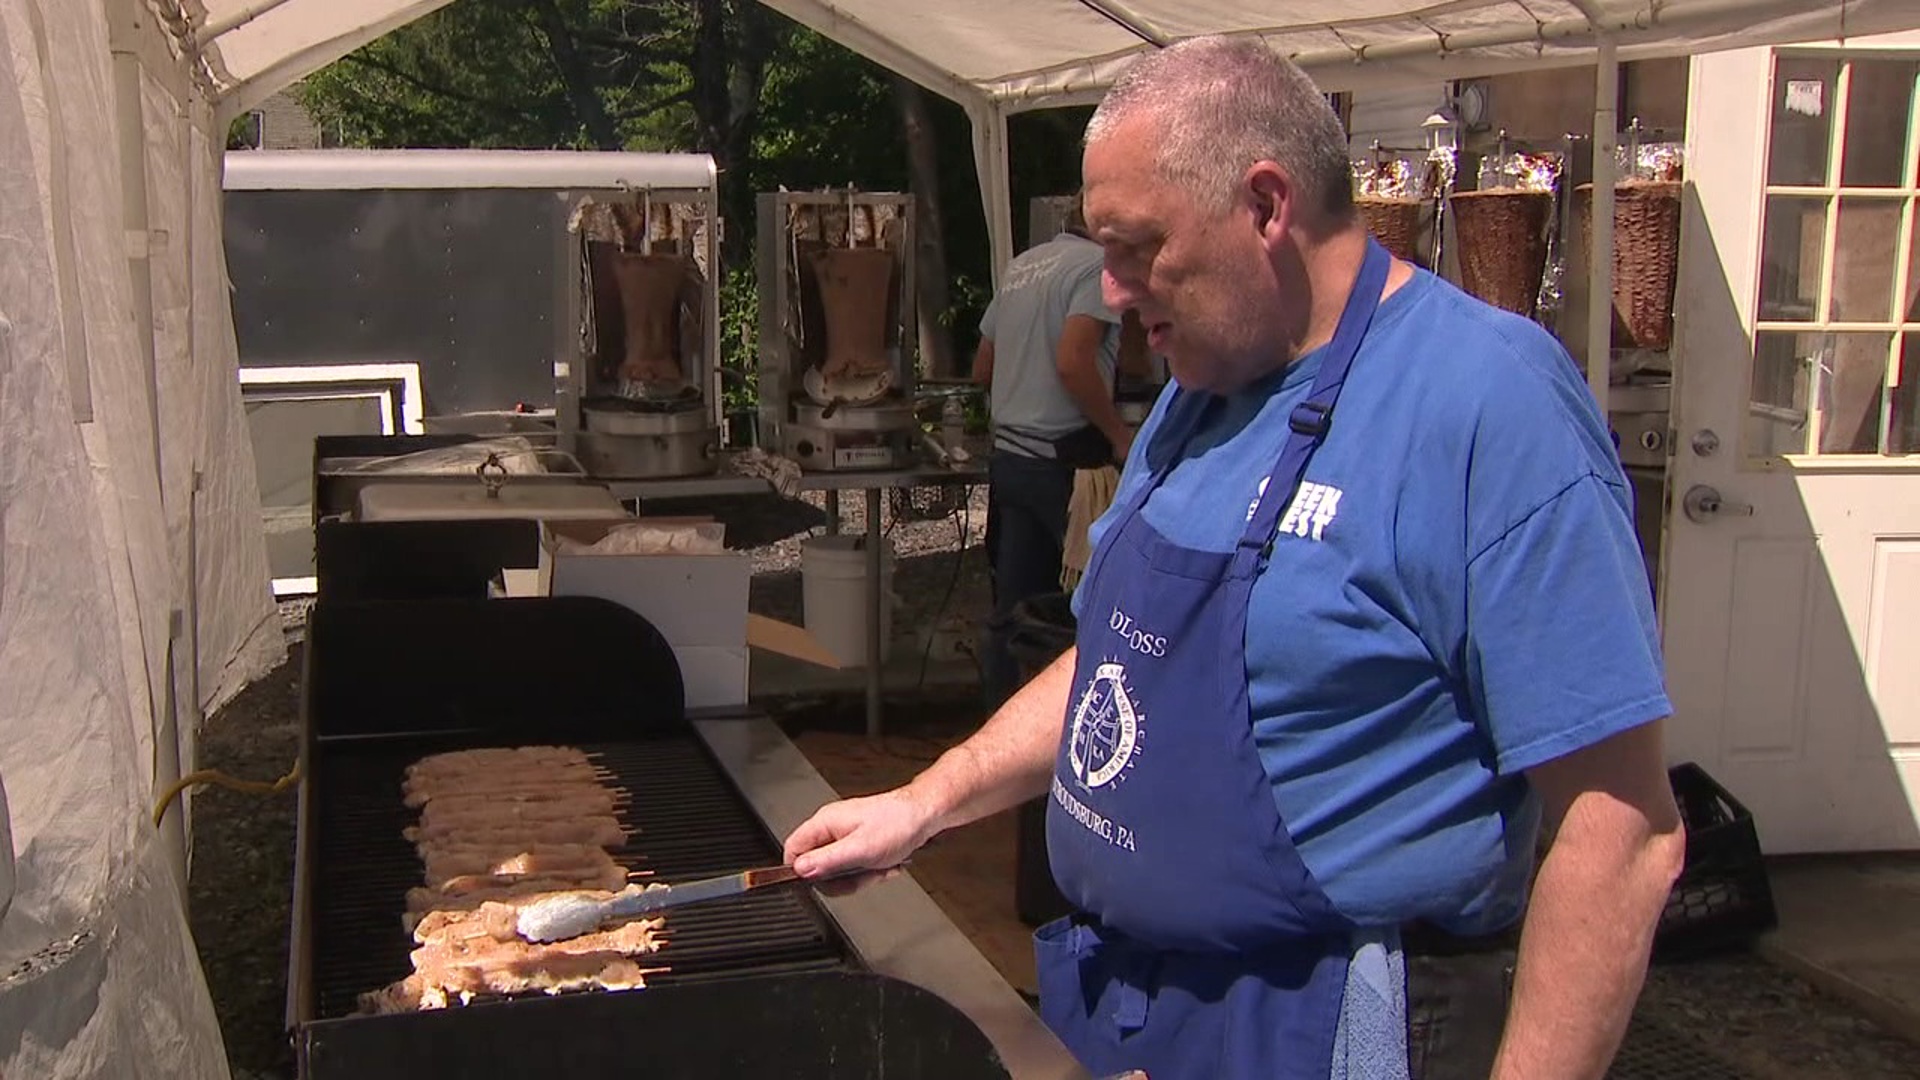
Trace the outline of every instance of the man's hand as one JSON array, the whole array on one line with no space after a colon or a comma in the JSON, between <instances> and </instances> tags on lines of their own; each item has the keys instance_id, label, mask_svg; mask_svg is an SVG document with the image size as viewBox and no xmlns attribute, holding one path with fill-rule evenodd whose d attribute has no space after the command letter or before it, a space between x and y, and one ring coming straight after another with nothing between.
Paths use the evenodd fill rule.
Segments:
<instances>
[{"instance_id":1,"label":"man's hand","mask_svg":"<svg viewBox=\"0 0 1920 1080\"><path fill-rule=\"evenodd\" d=\"M1546 827L1553 838L1537 878L1523 930L1512 1005L1494 1080L1601 1080L1616 1053L1641 988L1657 923L1685 857L1685 836L1663 762L1659 722L1643 725L1529 770L1528 778L1542 798Z\"/></svg>"},{"instance_id":2,"label":"man's hand","mask_svg":"<svg viewBox=\"0 0 1920 1080\"><path fill-rule=\"evenodd\" d=\"M844 800L826 805L795 829L785 843L784 859L808 879L860 870L885 870L901 864L931 836L932 816L904 787L873 796Z\"/></svg>"},{"instance_id":3,"label":"man's hand","mask_svg":"<svg viewBox=\"0 0 1920 1080\"><path fill-rule=\"evenodd\" d=\"M789 834L783 859L808 879L862 870L884 870L897 866L937 833L1010 808L1045 791L1064 724L1066 700L1075 667L1076 650L1070 649L1017 693L974 735L949 750L905 786L881 794L833 802L823 807Z\"/></svg>"},{"instance_id":4,"label":"man's hand","mask_svg":"<svg viewBox=\"0 0 1920 1080\"><path fill-rule=\"evenodd\" d=\"M1113 447L1113 457L1116 467L1124 466L1129 457L1136 432L1132 428L1121 427L1117 433L1109 433L1108 438Z\"/></svg>"}]
</instances>

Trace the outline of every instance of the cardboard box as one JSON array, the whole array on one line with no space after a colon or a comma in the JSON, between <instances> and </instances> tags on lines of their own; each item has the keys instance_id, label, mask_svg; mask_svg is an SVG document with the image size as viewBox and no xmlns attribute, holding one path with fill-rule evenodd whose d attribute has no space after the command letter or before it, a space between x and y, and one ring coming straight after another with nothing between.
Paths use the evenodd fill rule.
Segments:
<instances>
[{"instance_id":1,"label":"cardboard box","mask_svg":"<svg viewBox=\"0 0 1920 1080\"><path fill-rule=\"evenodd\" d=\"M542 527L540 558L540 593L555 596L593 596L612 600L644 616L673 646L743 647L746 643L747 606L752 567L750 555L732 552L709 554L563 554L558 549L562 537L591 545L614 528L635 523L629 522L545 522ZM664 523L669 519L637 519L643 523Z\"/></svg>"},{"instance_id":2,"label":"cardboard box","mask_svg":"<svg viewBox=\"0 0 1920 1080\"><path fill-rule=\"evenodd\" d=\"M837 669L843 666L832 653L803 628L747 611L752 559L743 553L676 554L609 554L561 553L561 537L588 544L598 541L612 528L635 523L686 524L710 520L687 518L644 518L618 522L543 522L538 568L505 568L490 590L496 596L592 596L614 601L645 617L666 638L681 669L688 709L742 706L748 701L751 647L765 649L815 665Z\"/></svg>"}]
</instances>

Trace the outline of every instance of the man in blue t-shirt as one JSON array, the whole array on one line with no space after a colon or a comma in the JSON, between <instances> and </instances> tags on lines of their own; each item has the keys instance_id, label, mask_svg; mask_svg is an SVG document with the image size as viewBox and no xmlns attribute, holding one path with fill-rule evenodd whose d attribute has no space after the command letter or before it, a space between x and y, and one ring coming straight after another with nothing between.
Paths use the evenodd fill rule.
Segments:
<instances>
[{"instance_id":1,"label":"man in blue t-shirt","mask_svg":"<svg viewBox=\"0 0 1920 1080\"><path fill-rule=\"evenodd\" d=\"M1547 333L1385 253L1354 217L1342 129L1308 78L1256 42L1189 40L1140 59L1117 81L1089 124L1084 165L1087 221L1103 252L1108 305L1137 312L1176 380L1138 435L1076 600L1078 645L1016 695L980 731L899 790L826 806L788 838L787 854L804 876L896 864L933 834L1049 792L1048 844L1058 882L1081 912L1036 934L1042 1017L1092 1072L1176 1077L1559 1078L1604 1076L1632 1010L1661 910L1684 858L1684 837L1665 774L1660 727L1670 709L1626 481L1594 402L1569 357Z\"/></svg>"},{"instance_id":2,"label":"man in blue t-shirt","mask_svg":"<svg viewBox=\"0 0 1920 1080\"><path fill-rule=\"evenodd\" d=\"M1085 236L1085 225L1077 196L1059 235L1014 257L1003 274L999 290L983 314L972 379L989 388L993 443L988 470L989 501L986 542L993 602L981 658L983 688L989 707L997 707L1019 686L1018 671L1010 648L1018 605L1036 596L1058 592L1076 469L1123 461L1132 436L1113 403L1121 317L1104 304L1101 283L1101 248ZM1077 461L1062 452L1064 438L1092 442L1099 461Z\"/></svg>"}]
</instances>

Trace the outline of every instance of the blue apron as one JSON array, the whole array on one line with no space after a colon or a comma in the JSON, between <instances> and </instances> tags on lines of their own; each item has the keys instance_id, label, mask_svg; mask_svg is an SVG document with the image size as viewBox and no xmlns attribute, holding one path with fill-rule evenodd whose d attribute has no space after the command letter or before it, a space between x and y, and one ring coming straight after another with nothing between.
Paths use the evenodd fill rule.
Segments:
<instances>
[{"instance_id":1,"label":"blue apron","mask_svg":"<svg viewBox=\"0 0 1920 1080\"><path fill-rule=\"evenodd\" d=\"M1078 661L1049 799L1047 833L1051 864L1063 895L1085 913L1048 924L1035 934L1042 1018L1095 1076L1141 1068L1153 1080L1250 1077L1327 1080L1355 925L1336 910L1294 848L1253 742L1244 660L1248 601L1281 517L1326 431L1334 402L1375 312L1391 261L1370 239L1364 262L1309 395L1290 415L1291 432L1237 549L1227 554L1183 548L1162 537L1140 512L1181 455L1175 451L1118 511L1088 566L1077 639ZM1205 395L1176 394L1163 422L1183 450L1207 410Z\"/></svg>"}]
</instances>

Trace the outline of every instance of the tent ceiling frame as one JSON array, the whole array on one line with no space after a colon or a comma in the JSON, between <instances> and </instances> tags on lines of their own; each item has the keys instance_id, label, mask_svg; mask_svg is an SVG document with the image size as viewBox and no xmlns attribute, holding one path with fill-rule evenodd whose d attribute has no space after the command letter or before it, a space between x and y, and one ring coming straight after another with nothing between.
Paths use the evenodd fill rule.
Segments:
<instances>
[{"instance_id":1,"label":"tent ceiling frame","mask_svg":"<svg viewBox=\"0 0 1920 1080\"><path fill-rule=\"evenodd\" d=\"M203 43L211 42L224 35L289 2L289 0L259 0L245 6L220 19L207 22L197 29L196 38Z\"/></svg>"},{"instance_id":2,"label":"tent ceiling frame","mask_svg":"<svg viewBox=\"0 0 1920 1080\"><path fill-rule=\"evenodd\" d=\"M1574 66L1593 62L1588 56L1570 56L1562 60L1548 57L1548 47L1600 43L1600 39L1614 37L1618 46L1629 46L1631 38L1659 29L1676 30L1737 16L1755 21L1805 10L1804 0L1694 0L1680 9L1659 0L1645 0L1632 10L1609 16L1588 0L1569 0L1582 14L1578 17L1547 21L1535 17L1533 28L1506 26L1477 31L1446 33L1435 30L1433 40L1412 40L1382 44L1362 44L1290 54L1290 59L1313 74L1345 65L1353 66L1425 57L1446 60L1468 51L1534 44L1542 66ZM1007 89L1007 84L1017 79L1038 78L1088 63L1084 60L999 77L976 87L1011 113L1086 103L1104 92L1111 79L1095 73L1039 89ZM1228 32L1227 36L1260 37L1308 28L1296 25L1253 28ZM1472 59L1462 58L1463 69L1455 78L1473 77ZM1841 23L1853 0L1837 0ZM1514 58L1501 58L1499 66L1512 68ZM1110 54L1109 61L1127 54Z\"/></svg>"},{"instance_id":3,"label":"tent ceiling frame","mask_svg":"<svg viewBox=\"0 0 1920 1080\"><path fill-rule=\"evenodd\" d=\"M1076 0L1084 7L1098 14L1147 43L1159 47L1164 47L1171 43L1171 38L1129 8L1111 0Z\"/></svg>"}]
</instances>

